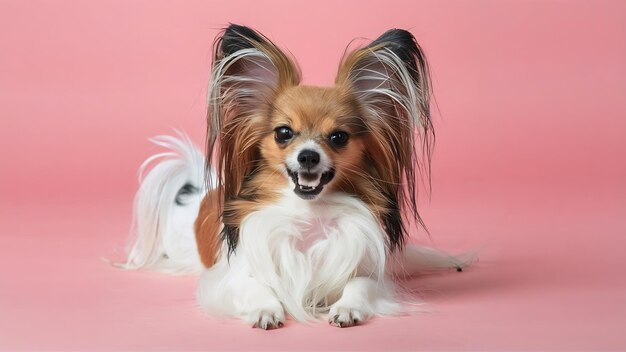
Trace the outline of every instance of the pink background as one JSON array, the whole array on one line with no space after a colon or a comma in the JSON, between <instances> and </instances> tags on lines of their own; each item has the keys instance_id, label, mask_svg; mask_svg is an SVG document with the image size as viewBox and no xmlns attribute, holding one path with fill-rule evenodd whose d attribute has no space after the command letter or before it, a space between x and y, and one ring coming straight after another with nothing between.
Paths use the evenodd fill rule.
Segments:
<instances>
[{"instance_id":1,"label":"pink background","mask_svg":"<svg viewBox=\"0 0 626 352\"><path fill-rule=\"evenodd\" d=\"M309 350L420 350L626 350L626 261L624 254L626 243L626 1L313 1L309 2L279 1L0 1L0 350L198 350L202 349ZM238 323L211 320L194 306L195 279L115 270L101 261L101 256L120 259L129 225L138 164L155 150L146 138L179 128L188 132L200 145L203 141L205 99L213 37L229 21L255 27L295 54L310 84L330 84L344 48L354 37L374 38L390 27L408 28L415 34L430 59L438 111L434 115L437 139L433 168L433 193L430 201L422 198L422 209L436 245L456 251L485 246L479 264L465 273L427 276L410 283L423 294L429 313L405 317L375 319L362 327L340 330L322 323L309 326L290 323L282 330L265 332ZM415 237L428 242L424 234Z\"/></svg>"}]
</instances>

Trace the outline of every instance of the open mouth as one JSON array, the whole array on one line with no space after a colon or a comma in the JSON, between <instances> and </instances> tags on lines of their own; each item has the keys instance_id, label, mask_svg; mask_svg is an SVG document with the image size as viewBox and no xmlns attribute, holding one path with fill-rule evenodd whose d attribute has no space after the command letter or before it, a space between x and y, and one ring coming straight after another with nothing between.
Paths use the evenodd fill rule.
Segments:
<instances>
[{"instance_id":1,"label":"open mouth","mask_svg":"<svg viewBox=\"0 0 626 352\"><path fill-rule=\"evenodd\" d=\"M295 184L294 191L297 195L303 199L309 200L313 199L322 192L323 188L334 178L335 174L334 168L322 173L297 172L287 169L289 175Z\"/></svg>"}]
</instances>

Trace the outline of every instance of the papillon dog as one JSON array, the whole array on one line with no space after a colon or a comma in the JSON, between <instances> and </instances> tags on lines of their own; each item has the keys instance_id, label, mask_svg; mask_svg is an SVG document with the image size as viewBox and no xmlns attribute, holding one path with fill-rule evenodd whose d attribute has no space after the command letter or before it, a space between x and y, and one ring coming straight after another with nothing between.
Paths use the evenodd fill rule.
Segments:
<instances>
[{"instance_id":1,"label":"papillon dog","mask_svg":"<svg viewBox=\"0 0 626 352\"><path fill-rule=\"evenodd\" d=\"M238 317L252 326L267 329L281 327L288 316L301 322L326 316L331 325L341 327L354 326L376 315L396 314L405 311L392 276L436 269L461 269L470 263L472 258L450 255L431 248L406 245L408 223L422 224L416 205L417 184L428 176L433 133L429 107L430 89L428 64L423 52L409 31L391 29L372 42L343 56L333 87L301 86L301 73L292 59L262 34L247 27L232 24L215 41L209 93L206 156L183 134L157 137L152 141L169 150L146 160L141 171L153 166L142 181L135 199L134 233L125 267L131 269L144 268L179 274L200 273L197 294L198 303L212 313Z\"/></svg>"}]
</instances>

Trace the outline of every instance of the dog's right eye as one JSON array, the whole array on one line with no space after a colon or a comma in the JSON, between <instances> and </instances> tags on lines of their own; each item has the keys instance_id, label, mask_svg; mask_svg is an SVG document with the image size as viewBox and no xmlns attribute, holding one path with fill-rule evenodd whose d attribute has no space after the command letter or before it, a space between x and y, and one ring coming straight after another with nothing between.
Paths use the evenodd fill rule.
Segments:
<instances>
[{"instance_id":1,"label":"dog's right eye","mask_svg":"<svg viewBox=\"0 0 626 352\"><path fill-rule=\"evenodd\" d=\"M276 142L282 144L287 142L291 139L293 138L294 134L292 130L288 127L282 126L284 127L279 127L274 130L275 134L274 135Z\"/></svg>"}]
</instances>

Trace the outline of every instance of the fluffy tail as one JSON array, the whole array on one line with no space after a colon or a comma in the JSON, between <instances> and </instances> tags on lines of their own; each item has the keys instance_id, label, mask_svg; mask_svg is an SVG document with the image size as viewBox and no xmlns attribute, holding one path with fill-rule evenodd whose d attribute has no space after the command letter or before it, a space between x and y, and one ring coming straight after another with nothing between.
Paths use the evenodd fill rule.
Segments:
<instances>
[{"instance_id":1,"label":"fluffy tail","mask_svg":"<svg viewBox=\"0 0 626 352\"><path fill-rule=\"evenodd\" d=\"M117 265L126 269L147 269L174 274L191 274L200 272L203 267L198 253L194 231L194 222L197 217L200 203L206 192L205 179L204 156L193 144L187 135L177 132L178 136L158 136L150 140L155 144L166 149L166 151L149 157L141 166L139 171L140 187L135 197L132 236L127 248L128 253L127 262ZM150 170L144 178L143 175L146 170Z\"/></svg>"},{"instance_id":2,"label":"fluffy tail","mask_svg":"<svg viewBox=\"0 0 626 352\"><path fill-rule=\"evenodd\" d=\"M463 253L456 256L434 248L414 245L407 245L404 250L396 254L389 263L389 271L393 276L400 277L408 277L416 274L452 270L461 271L475 262L478 256L478 251L474 251Z\"/></svg>"}]
</instances>

